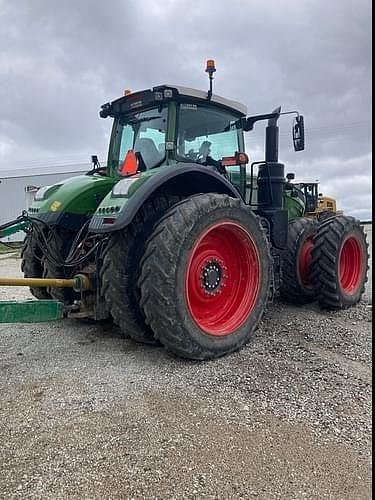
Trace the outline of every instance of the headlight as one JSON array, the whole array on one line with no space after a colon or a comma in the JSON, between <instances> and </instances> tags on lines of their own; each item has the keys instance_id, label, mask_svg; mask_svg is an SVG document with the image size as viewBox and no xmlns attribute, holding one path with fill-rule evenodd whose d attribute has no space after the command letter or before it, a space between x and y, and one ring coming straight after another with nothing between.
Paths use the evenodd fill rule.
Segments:
<instances>
[{"instance_id":1,"label":"headlight","mask_svg":"<svg viewBox=\"0 0 375 500\"><path fill-rule=\"evenodd\" d=\"M133 177L120 180L113 188L111 193L115 196L126 196L128 193L130 186L139 179L138 175L137 177Z\"/></svg>"},{"instance_id":2,"label":"headlight","mask_svg":"<svg viewBox=\"0 0 375 500\"><path fill-rule=\"evenodd\" d=\"M52 186L50 184L49 186L45 186L40 188L36 193L34 198L36 202L37 201L41 201L43 200L46 193Z\"/></svg>"},{"instance_id":3,"label":"headlight","mask_svg":"<svg viewBox=\"0 0 375 500\"><path fill-rule=\"evenodd\" d=\"M56 184L52 185L46 186L40 188L36 193L34 197L35 202L36 201L40 201L44 200L46 195L48 191L51 191L50 194L58 189L61 185L62 184Z\"/></svg>"}]
</instances>

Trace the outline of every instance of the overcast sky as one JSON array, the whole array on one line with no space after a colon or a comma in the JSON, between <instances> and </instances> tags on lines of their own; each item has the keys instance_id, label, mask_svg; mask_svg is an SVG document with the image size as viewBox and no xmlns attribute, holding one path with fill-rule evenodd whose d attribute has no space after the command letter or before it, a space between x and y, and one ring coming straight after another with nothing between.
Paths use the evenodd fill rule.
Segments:
<instances>
[{"instance_id":1,"label":"overcast sky","mask_svg":"<svg viewBox=\"0 0 375 500\"><path fill-rule=\"evenodd\" d=\"M290 137L291 118L281 119L281 161L301 179L320 179L322 192L336 197L340 208L360 218L371 217L371 0L198 0L0 0L0 170L24 167L35 168L39 165L57 165L87 161L92 153L105 160L111 121L98 118L100 104L120 96L125 88L138 90L162 83L171 83L207 89L207 76L204 70L206 58L215 58L217 65L214 93L246 103L250 114L269 112L281 104L284 110L297 109L306 116L306 152L293 153ZM263 159L263 127L258 125L247 138L251 160Z\"/></svg>"}]
</instances>

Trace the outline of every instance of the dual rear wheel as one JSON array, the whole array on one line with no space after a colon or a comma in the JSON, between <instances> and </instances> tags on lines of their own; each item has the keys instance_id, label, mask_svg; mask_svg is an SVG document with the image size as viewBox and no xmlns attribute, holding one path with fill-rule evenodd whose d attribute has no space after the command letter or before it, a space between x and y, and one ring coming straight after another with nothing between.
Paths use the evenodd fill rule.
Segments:
<instances>
[{"instance_id":1,"label":"dual rear wheel","mask_svg":"<svg viewBox=\"0 0 375 500\"><path fill-rule=\"evenodd\" d=\"M112 316L124 331L143 331L177 355L193 359L206 359L215 358L239 349L248 342L260 321L267 304L271 280L271 260L269 244L257 217L238 200L225 195L205 194L192 197L176 204L160 218L148 235L139 236L137 248L144 254L141 260L132 247L131 241L110 245L104 261L103 281ZM127 288L127 294L117 281L125 277L129 285L130 271L126 271L124 257L132 252L133 271L131 286ZM113 273L115 260L118 264L118 273ZM131 294L132 308L127 307ZM137 313L137 326L133 321ZM132 336L138 341L143 339Z\"/></svg>"},{"instance_id":2,"label":"dual rear wheel","mask_svg":"<svg viewBox=\"0 0 375 500\"><path fill-rule=\"evenodd\" d=\"M289 234L288 245L283 262L283 283L281 289L281 295L286 301L299 304L311 302L317 300L320 306L327 309L342 309L358 304L364 292L367 279L368 263L368 247L365 234L358 220L345 216L336 216L319 223L312 219L305 218L293 220L289 225Z\"/></svg>"}]
</instances>

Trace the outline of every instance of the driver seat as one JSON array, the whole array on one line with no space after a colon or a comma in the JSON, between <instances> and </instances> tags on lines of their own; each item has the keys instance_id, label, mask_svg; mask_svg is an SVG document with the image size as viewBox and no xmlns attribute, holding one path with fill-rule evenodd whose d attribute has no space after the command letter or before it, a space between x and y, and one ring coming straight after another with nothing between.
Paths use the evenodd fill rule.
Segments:
<instances>
[{"instance_id":1,"label":"driver seat","mask_svg":"<svg viewBox=\"0 0 375 500\"><path fill-rule=\"evenodd\" d=\"M148 138L138 138L135 143L134 147L135 151L140 153L145 164L147 170L154 167L162 160L163 156L159 151L156 146L152 139Z\"/></svg>"}]
</instances>

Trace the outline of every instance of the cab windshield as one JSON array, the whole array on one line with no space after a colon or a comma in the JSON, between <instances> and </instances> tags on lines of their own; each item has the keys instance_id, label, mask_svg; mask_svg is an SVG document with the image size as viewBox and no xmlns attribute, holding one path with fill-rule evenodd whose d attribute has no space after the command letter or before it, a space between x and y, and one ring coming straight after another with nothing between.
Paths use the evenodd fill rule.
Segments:
<instances>
[{"instance_id":1,"label":"cab windshield","mask_svg":"<svg viewBox=\"0 0 375 500\"><path fill-rule=\"evenodd\" d=\"M214 164L226 156L234 156L235 152L240 151L240 144L239 140L240 136L235 123L238 117L230 113L203 106L192 104L180 104L177 144L177 154L180 159L186 161L192 161L206 165Z\"/></svg>"},{"instance_id":2,"label":"cab windshield","mask_svg":"<svg viewBox=\"0 0 375 500\"><path fill-rule=\"evenodd\" d=\"M142 170L149 170L159 165L165 159L165 142L167 123L167 107L160 108L155 108L125 116L120 118L118 131L120 136L118 168L122 165L126 155L129 150L133 150L138 158Z\"/></svg>"}]
</instances>

